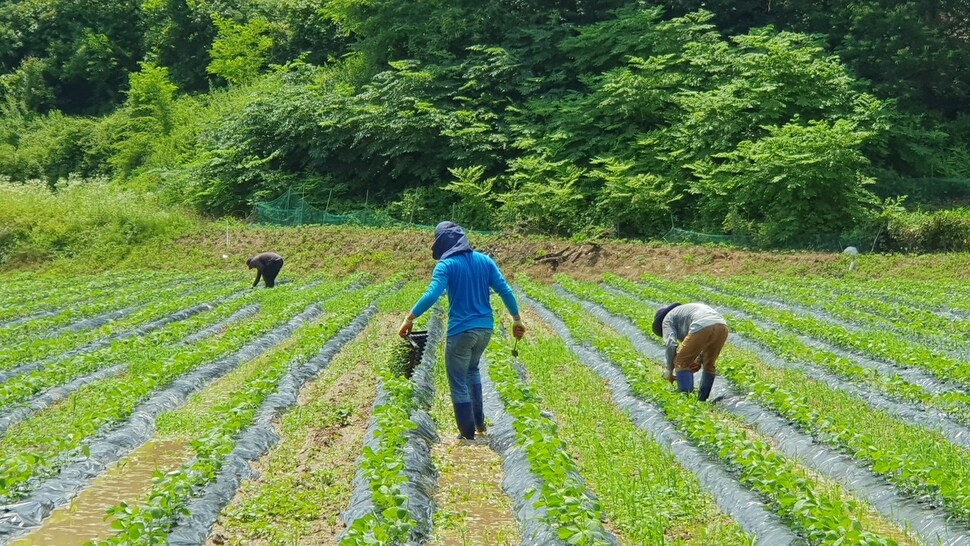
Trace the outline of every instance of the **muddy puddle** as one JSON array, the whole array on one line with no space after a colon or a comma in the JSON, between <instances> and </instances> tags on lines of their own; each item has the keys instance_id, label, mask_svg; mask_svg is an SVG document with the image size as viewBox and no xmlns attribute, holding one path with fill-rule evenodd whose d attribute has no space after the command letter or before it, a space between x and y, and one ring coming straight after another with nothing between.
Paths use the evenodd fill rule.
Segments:
<instances>
[{"instance_id":1,"label":"muddy puddle","mask_svg":"<svg viewBox=\"0 0 970 546\"><path fill-rule=\"evenodd\" d=\"M124 501L132 503L144 496L150 488L155 470L168 471L178 467L190 456L187 443L183 441L150 441L135 451L106 473L97 479L68 505L55 510L43 523L41 527L20 539L11 542L9 546L79 546L90 540L109 538L113 533L110 520L105 519L107 509Z\"/></svg>"}]
</instances>

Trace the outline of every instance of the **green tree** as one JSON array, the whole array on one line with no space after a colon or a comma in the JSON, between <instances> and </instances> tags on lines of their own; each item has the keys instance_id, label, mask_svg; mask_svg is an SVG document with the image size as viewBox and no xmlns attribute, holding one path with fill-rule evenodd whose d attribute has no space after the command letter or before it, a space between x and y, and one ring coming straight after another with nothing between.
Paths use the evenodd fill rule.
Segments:
<instances>
[{"instance_id":1,"label":"green tree","mask_svg":"<svg viewBox=\"0 0 970 546\"><path fill-rule=\"evenodd\" d=\"M587 196L582 192L581 181L585 171L565 160L551 161L547 150L540 151L513 160L508 177L509 189L497 196L502 205L500 215L504 226L517 231L569 235L588 227L592 219L585 205Z\"/></svg>"},{"instance_id":2,"label":"green tree","mask_svg":"<svg viewBox=\"0 0 970 546\"><path fill-rule=\"evenodd\" d=\"M465 168L455 168L449 170L455 179L442 189L454 193L458 198L458 202L454 220L474 229L491 229L495 227L495 210L499 205L496 200L497 196L495 189L496 178L484 178L485 169L482 165Z\"/></svg>"},{"instance_id":3,"label":"green tree","mask_svg":"<svg viewBox=\"0 0 970 546\"><path fill-rule=\"evenodd\" d=\"M21 115L26 116L33 112L42 112L50 108L56 101L55 91L47 82L48 61L34 57L26 57L21 62L18 68L11 73L0 75L0 99L3 117Z\"/></svg>"},{"instance_id":4,"label":"green tree","mask_svg":"<svg viewBox=\"0 0 970 546\"><path fill-rule=\"evenodd\" d=\"M184 0L145 0L141 6L146 26L144 38L147 48L147 56L153 63L169 68L173 82L187 92L208 90L209 84L206 69L211 62L209 54L212 43L216 36L216 32L208 2Z\"/></svg>"},{"instance_id":5,"label":"green tree","mask_svg":"<svg viewBox=\"0 0 970 546\"><path fill-rule=\"evenodd\" d=\"M150 63L141 63L141 70L130 75L130 86L126 106L131 112L133 118L151 119L162 134L167 134L173 130L173 99L178 88L170 81L168 68L154 65Z\"/></svg>"},{"instance_id":6,"label":"green tree","mask_svg":"<svg viewBox=\"0 0 970 546\"><path fill-rule=\"evenodd\" d=\"M130 87L124 109L118 112L114 118L115 131L110 135L112 152L108 160L112 166L116 176L128 177L138 168L150 160L153 152L174 129L174 97L177 87L169 81L169 73L168 68L142 62L140 72L130 74Z\"/></svg>"},{"instance_id":7,"label":"green tree","mask_svg":"<svg viewBox=\"0 0 970 546\"><path fill-rule=\"evenodd\" d=\"M633 171L636 164L632 161L622 162L612 158L595 158L592 163L600 168L588 172L591 179L601 182L601 187L597 192L596 203L599 222L606 225L613 224L618 226L621 233L639 236L658 236L668 227L671 203L678 200L680 196L674 193L672 184L655 175L645 173L637 174Z\"/></svg>"},{"instance_id":8,"label":"green tree","mask_svg":"<svg viewBox=\"0 0 970 546\"><path fill-rule=\"evenodd\" d=\"M278 0L262 4L262 14L280 28L270 60L271 63L282 64L297 59L319 66L332 63L349 52L348 38L340 34L337 27L327 15L325 8L329 2L322 0Z\"/></svg>"},{"instance_id":9,"label":"green tree","mask_svg":"<svg viewBox=\"0 0 970 546\"><path fill-rule=\"evenodd\" d=\"M0 174L18 182L34 179L43 181L52 186L59 180L68 178L72 174L87 176L97 173L97 166L88 161L88 149L90 138L96 123L93 119L73 116L66 116L57 111L44 115L35 115L19 121L16 137L0 140ZM4 119L4 125L13 121Z\"/></svg>"},{"instance_id":10,"label":"green tree","mask_svg":"<svg viewBox=\"0 0 970 546\"><path fill-rule=\"evenodd\" d=\"M244 25L214 14L213 20L218 30L218 35L212 46L210 54L211 61L206 71L223 78L230 83L236 85L251 83L265 66L274 43L270 35L271 25L266 19L259 17L252 19Z\"/></svg>"},{"instance_id":11,"label":"green tree","mask_svg":"<svg viewBox=\"0 0 970 546\"><path fill-rule=\"evenodd\" d=\"M864 175L868 162L859 150L870 134L847 120L815 121L806 125L790 124L770 129L767 136L757 141L742 141L734 151L718 155L690 166L699 179L693 191L700 195L700 209L709 226L714 227L713 220L721 218L725 229L761 245L774 246L800 243L805 236L838 235L864 221L869 209L878 202L865 187L873 181Z\"/></svg>"},{"instance_id":12,"label":"green tree","mask_svg":"<svg viewBox=\"0 0 970 546\"><path fill-rule=\"evenodd\" d=\"M26 0L0 3L0 36L8 39L0 39L0 73L14 72L26 58L42 59L45 65L44 77L54 92L55 101L51 104L43 104L44 109L54 107L70 113L104 113L120 103L128 72L137 68L137 63L144 55L142 39L144 29L139 0L92 0L84 2L69 0Z\"/></svg>"},{"instance_id":13,"label":"green tree","mask_svg":"<svg viewBox=\"0 0 970 546\"><path fill-rule=\"evenodd\" d=\"M719 29L726 35L743 34L753 28L773 24L782 29L821 35L828 47L862 77L874 83L876 92L883 97L904 99L904 107L918 111L932 110L951 118L966 110L970 93L970 50L967 46L967 38L970 34L970 3L963 0L849 0L844 2L776 0L771 2L759 0L665 0L661 3L677 15L703 8L713 12Z\"/></svg>"}]
</instances>

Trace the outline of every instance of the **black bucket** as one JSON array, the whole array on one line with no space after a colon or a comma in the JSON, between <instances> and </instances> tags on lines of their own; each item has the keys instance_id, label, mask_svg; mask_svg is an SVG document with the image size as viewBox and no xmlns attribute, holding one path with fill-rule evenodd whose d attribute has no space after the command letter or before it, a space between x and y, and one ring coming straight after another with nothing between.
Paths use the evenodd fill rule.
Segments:
<instances>
[{"instance_id":1,"label":"black bucket","mask_svg":"<svg viewBox=\"0 0 970 546\"><path fill-rule=\"evenodd\" d=\"M405 371L405 377L410 378L415 368L420 364L427 341L428 335L428 331L413 331L407 336L408 350L408 356Z\"/></svg>"}]
</instances>

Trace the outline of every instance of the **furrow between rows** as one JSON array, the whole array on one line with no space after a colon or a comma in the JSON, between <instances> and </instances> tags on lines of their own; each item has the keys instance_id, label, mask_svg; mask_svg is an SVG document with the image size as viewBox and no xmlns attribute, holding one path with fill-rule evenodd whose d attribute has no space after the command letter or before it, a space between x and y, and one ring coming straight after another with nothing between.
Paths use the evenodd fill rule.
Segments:
<instances>
[{"instance_id":1,"label":"furrow between rows","mask_svg":"<svg viewBox=\"0 0 970 546\"><path fill-rule=\"evenodd\" d=\"M276 393L266 398L252 425L240 435L233 450L228 456L216 479L208 484L187 507L189 515L178 522L174 530L169 534L168 543L174 546L200 545L205 543L218 516L235 495L242 481L253 476L250 463L257 460L279 441L279 435L274 428L273 421L295 404L302 387L325 369L339 352L364 329L377 312L376 306L371 305L352 322L324 344L318 355L307 362L291 370L279 381Z\"/></svg>"},{"instance_id":2,"label":"furrow between rows","mask_svg":"<svg viewBox=\"0 0 970 546\"><path fill-rule=\"evenodd\" d=\"M0 413L0 435L4 434L9 427L28 418L34 414L59 402L85 385L122 373L127 368L127 364L118 364L78 377L69 383L51 388L33 397L22 406ZM243 319L254 315L259 309L258 303L243 308L224 319L184 339L181 343L185 345L194 344Z\"/></svg>"},{"instance_id":3,"label":"furrow between rows","mask_svg":"<svg viewBox=\"0 0 970 546\"><path fill-rule=\"evenodd\" d=\"M547 322L577 356L608 382L615 401L627 413L637 426L651 434L658 443L668 448L682 466L697 475L701 483L713 496L719 508L737 521L746 532L757 537L757 543L766 545L799 544L800 540L777 516L765 507L761 499L744 486L720 463L710 458L694 445L688 442L659 409L635 396L629 384L621 372L596 351L577 343L563 321L541 303L524 295L519 296Z\"/></svg>"},{"instance_id":4,"label":"furrow between rows","mask_svg":"<svg viewBox=\"0 0 970 546\"><path fill-rule=\"evenodd\" d=\"M6 541L37 525L56 508L66 503L88 484L91 479L102 473L109 464L122 458L152 437L155 420L161 413L181 406L191 394L245 362L250 361L281 343L303 324L320 316L323 309L315 303L282 325L261 336L234 353L196 369L179 378L162 391L157 392L140 404L122 424L90 444L87 456L76 458L63 467L58 475L39 484L29 496L20 502L0 508L0 540Z\"/></svg>"},{"instance_id":5,"label":"furrow between rows","mask_svg":"<svg viewBox=\"0 0 970 546\"><path fill-rule=\"evenodd\" d=\"M773 438L783 452L823 475L838 482L876 508L881 514L905 528L914 529L926 543L953 546L970 544L970 531L961 525L949 521L945 513L924 507L918 502L899 493L895 488L873 473L862 463L816 441L810 436L801 432L788 421L750 401L725 377L719 376L711 395L722 407L739 416L762 433ZM649 360L662 362L665 357L664 349L649 339L631 322L608 312L600 306L577 298L563 291L565 297L573 298L599 318L633 341L634 346Z\"/></svg>"}]
</instances>

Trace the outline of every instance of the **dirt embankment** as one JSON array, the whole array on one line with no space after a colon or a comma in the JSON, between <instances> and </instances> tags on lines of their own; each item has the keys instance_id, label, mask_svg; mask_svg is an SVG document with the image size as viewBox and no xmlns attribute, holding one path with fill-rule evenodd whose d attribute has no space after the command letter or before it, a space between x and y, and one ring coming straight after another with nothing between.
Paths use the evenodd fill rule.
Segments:
<instances>
[{"instance_id":1,"label":"dirt embankment","mask_svg":"<svg viewBox=\"0 0 970 546\"><path fill-rule=\"evenodd\" d=\"M694 274L721 276L779 273L794 275L809 275L918 278L970 278L970 261L966 254L914 256L890 255L863 255L858 257L856 267L850 272L851 258L840 254L804 252L759 252L703 246L663 246L647 243L608 240L582 243L560 239L513 236L469 234L473 247L493 255L507 276L525 274L538 279L548 279L558 272L584 279L598 279L605 271L634 279L647 272L673 278ZM305 227L289 228L248 227L229 231L228 244L225 230L211 229L177 241L179 252L192 257L192 264L216 268L236 268L249 256L269 249L284 255L287 270L297 272L324 270L337 274L365 271L384 276L403 270L426 276L435 264L430 252L433 236L429 231L403 230L396 231L349 227Z\"/></svg>"}]
</instances>

